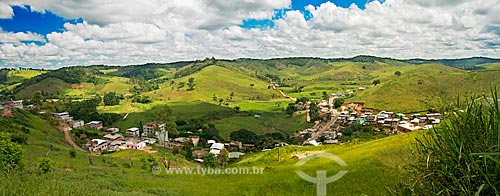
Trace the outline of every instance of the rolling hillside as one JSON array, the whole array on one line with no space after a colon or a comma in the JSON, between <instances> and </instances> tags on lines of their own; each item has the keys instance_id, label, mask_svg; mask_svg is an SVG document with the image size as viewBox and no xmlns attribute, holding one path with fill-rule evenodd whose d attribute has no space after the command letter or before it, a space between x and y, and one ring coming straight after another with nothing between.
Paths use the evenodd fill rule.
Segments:
<instances>
[{"instance_id":1,"label":"rolling hillside","mask_svg":"<svg viewBox=\"0 0 500 196\"><path fill-rule=\"evenodd\" d=\"M141 92L142 95L151 97L155 105L173 102L199 101L232 107L239 106L242 110L259 109L252 106L253 103L271 102L258 107L268 111L277 110L270 106L285 101L278 92L268 88L268 81L280 82L282 90L292 97L300 97L321 98L323 92L332 93L355 90L361 87L368 88L365 92L355 94L348 101L366 101L367 107L383 110L391 110L403 112L411 112L431 109L438 110L443 104L455 100L459 95L463 97L469 94L487 92L491 86L499 86L498 65L495 59L476 58L456 60L399 60L367 56L359 56L354 58L341 59L293 58L261 60L248 59L228 60L207 59L203 61L183 62L168 64L151 64L122 67L112 67L98 66L67 68L43 73L25 73L24 75L32 77L13 89L17 98L28 98L34 91L39 90L53 95L89 98L97 94L102 95L107 92L115 91L120 94L130 94L132 88L137 85L132 82L138 78L150 83L157 83L159 89ZM126 113L132 111L141 111L151 107L134 104L125 99L119 107L101 107L102 112ZM189 78L194 78L194 90L188 90ZM83 84L82 88L72 89L71 84ZM377 79L382 83L374 87L371 83ZM463 70L462 64L474 70L474 71ZM403 73L399 78L393 74L397 71Z\"/></svg>"},{"instance_id":2,"label":"rolling hillside","mask_svg":"<svg viewBox=\"0 0 500 196\"><path fill-rule=\"evenodd\" d=\"M226 99L230 97L231 92L235 93L231 99L235 101L248 100L252 98L262 100L270 100L272 96L273 92L267 88L268 84L265 82L241 73L217 65L213 65L204 68L198 72L190 75L175 79L173 84L167 82L163 85L160 86L161 90L151 92L146 94L156 99L169 100L197 101L214 102L213 97ZM188 86L187 85L189 78L194 78L194 82L196 85L192 91L187 90ZM185 83L184 87L178 88L180 83Z\"/></svg>"},{"instance_id":3,"label":"rolling hillside","mask_svg":"<svg viewBox=\"0 0 500 196\"><path fill-rule=\"evenodd\" d=\"M263 174L243 175L207 175L203 176L195 174L188 175L163 173L156 175L148 170L141 169L140 158L149 156L143 152L133 151L122 151L110 155L100 156L89 156L85 153L78 151L75 158L71 158L68 154L70 147L65 141L62 133L51 127L47 127L48 122L42 118L24 112L18 114L18 119L22 119L24 126L14 122L17 127L26 126L30 129L28 143L22 146L25 150L23 159L27 171L18 175L10 175L0 179L0 194L5 195L160 195L293 195L315 195L316 186L303 180L295 174L295 170L301 170L314 177L316 170L326 170L330 176L341 170L348 170L347 174L338 181L327 185L328 193L334 193L340 195L380 195L386 193L386 188L394 188L397 182L403 179L404 166L411 162L410 149L419 133L400 135L369 142L336 146L310 147L297 147L291 146L281 148L281 162L277 162L278 148L271 151L252 154L245 157L240 162L229 165L230 168L263 168ZM348 167L341 167L326 159L316 159L301 167L294 166L298 161L297 157L307 156L319 152L327 152L337 155L347 163ZM54 170L50 173L40 175L36 173L36 165L38 160L46 154L54 161ZM196 170L197 164L185 162L182 158L177 158L168 151L166 158L180 164L176 167L191 168ZM163 155L161 148L154 148L160 153L152 155L159 159ZM52 150L49 150L46 139L46 129ZM5 123L0 126L6 130Z\"/></svg>"}]
</instances>

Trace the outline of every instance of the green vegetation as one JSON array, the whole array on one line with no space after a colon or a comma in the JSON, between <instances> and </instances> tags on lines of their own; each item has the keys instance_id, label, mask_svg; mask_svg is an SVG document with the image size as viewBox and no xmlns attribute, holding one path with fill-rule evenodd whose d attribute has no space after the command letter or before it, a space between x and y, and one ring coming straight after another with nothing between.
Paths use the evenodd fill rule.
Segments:
<instances>
[{"instance_id":1,"label":"green vegetation","mask_svg":"<svg viewBox=\"0 0 500 196\"><path fill-rule=\"evenodd\" d=\"M439 61L399 60L366 56L359 56L351 59L294 58L262 60L239 59L235 61L208 59L202 61L115 67L98 66L65 68L53 71L19 70L0 71L1 94L4 101L10 98L29 99L26 103L41 104L41 108L54 112L68 111L75 119L103 121L106 127L118 127L122 131L154 121L166 122L168 131L174 136L199 136L203 146L209 138L224 142L232 139L254 144L256 149L244 149L245 153L271 147L280 142L294 143L291 134L314 125L305 121L304 103L310 101L311 120L323 119L318 114L318 101L329 98L330 94L350 90L355 92L333 102L336 108L345 102L365 101L365 107L396 112L447 111L463 109L448 103L472 94L486 92L490 87L500 84L498 61L489 59L443 60ZM74 149L66 142L63 132L55 130L58 123L47 116L14 109L14 118L0 117L0 149L8 149L8 155L19 167L0 180L0 195L313 195L316 186L301 179L293 172L300 169L313 177L317 170L325 170L332 174L344 169L350 171L343 179L327 186L328 192L340 195L387 195L387 190L406 191L416 194L454 193L471 194L498 194L498 158L487 153L498 153L498 102L496 108L483 104L481 111L470 105L464 113L446 120L446 124L434 130L391 136L376 132L379 127L363 127L354 125L345 129L344 139L352 141L348 144L316 147L285 146L270 151L247 154L239 161L228 160L228 151L222 152L220 156L207 155L203 164L208 167L263 167L263 175L177 175L162 173L156 176L150 171L156 167L195 168L199 165L193 161L192 143L183 143L184 147L168 149L152 145L153 154L132 150L124 150L96 156ZM349 165L343 169L325 159L318 159L298 169L295 165L299 159L318 152L327 152L337 155ZM103 132L75 129L70 133L78 145L85 143L87 138L79 138L84 134L89 138L103 136ZM406 168L413 163L416 168L414 178L408 181ZM418 158L415 163L411 153L416 143L418 138ZM397 183L403 181L412 182L414 186L398 189ZM3 161L6 156L0 153L2 167L11 163ZM58 102L43 102L49 98L59 98ZM16 152L21 147L22 155ZM278 91L284 91L286 98ZM294 103L290 97L298 99Z\"/></svg>"},{"instance_id":2,"label":"green vegetation","mask_svg":"<svg viewBox=\"0 0 500 196\"><path fill-rule=\"evenodd\" d=\"M114 92L109 92L104 95L103 101L105 106L109 106L118 105L120 102L120 96L118 95ZM123 99L123 94L122 97Z\"/></svg>"},{"instance_id":3,"label":"green vegetation","mask_svg":"<svg viewBox=\"0 0 500 196\"><path fill-rule=\"evenodd\" d=\"M9 134L1 133L0 134L0 149L2 149L0 152L0 173L4 173L3 174L17 171L18 170L22 169L22 150L20 145L13 142Z\"/></svg>"},{"instance_id":4,"label":"green vegetation","mask_svg":"<svg viewBox=\"0 0 500 196\"><path fill-rule=\"evenodd\" d=\"M126 150L102 156L88 156L85 152L76 151L76 157L72 158L68 156L69 145L62 142L64 137L62 133L48 126L49 141L51 145L49 150L44 130L48 122L37 116L26 114L22 117L27 123L31 129L29 143L23 146L26 172L6 176L0 180L0 194L7 195L161 195L232 195L236 194L245 195L313 195L316 189L314 184L306 182L296 175L294 171L299 169L311 175L318 169L326 169L330 175L341 169L346 169L350 172L338 182L329 184L327 188L329 192L345 195L354 194L380 195L386 193L385 187L395 187L396 182L401 179L402 167L408 164L408 153L417 133L396 136L370 142L337 146L307 147L284 147L280 148L281 162L277 161L277 149L266 152L252 154L244 158L241 162L226 165L226 167L260 167L264 169L262 175L185 175L167 174L163 172L159 175L153 174L150 169L150 165L155 165L164 168L160 161L164 154L164 149L153 147L160 152L153 154L147 154L141 151ZM344 168L332 164L330 160L318 159L299 168L295 166L297 156L301 154L311 154L317 152L330 152L345 160L349 166ZM194 163L188 162L169 151L165 154L172 167L197 167ZM47 156L53 161L49 165L50 171L44 174L39 172L39 160L50 151ZM142 160L148 160L144 170ZM214 160L221 161L220 157L215 157Z\"/></svg>"},{"instance_id":5,"label":"green vegetation","mask_svg":"<svg viewBox=\"0 0 500 196\"><path fill-rule=\"evenodd\" d=\"M433 195L437 194L452 195L496 195L500 194L500 116L500 108L496 92L493 92L493 99L489 99L485 96L479 99L474 98L468 101L465 111L449 118L445 124L436 129L429 131L418 143L418 159L411 174L412 180L404 191L411 192L417 195Z\"/></svg>"}]
</instances>

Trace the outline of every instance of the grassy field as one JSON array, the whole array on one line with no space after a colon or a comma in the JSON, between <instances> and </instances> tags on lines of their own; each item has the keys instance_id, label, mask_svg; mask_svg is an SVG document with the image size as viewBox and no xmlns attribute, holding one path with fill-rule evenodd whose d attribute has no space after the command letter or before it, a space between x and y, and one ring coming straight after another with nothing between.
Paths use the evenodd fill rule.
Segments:
<instances>
[{"instance_id":1,"label":"grassy field","mask_svg":"<svg viewBox=\"0 0 500 196\"><path fill-rule=\"evenodd\" d=\"M491 87L500 85L499 71L477 71L473 72L457 71L452 71L448 72L436 69L440 65L429 65L428 70L419 69L412 72L403 73L402 76L390 81L382 81L381 85L370 88L363 92L357 94L349 101L366 101L365 107L375 108L400 112L407 112L427 110L431 108L436 109L455 102L459 96L463 99L475 93L477 94L488 93Z\"/></svg>"},{"instance_id":2,"label":"grassy field","mask_svg":"<svg viewBox=\"0 0 500 196\"><path fill-rule=\"evenodd\" d=\"M48 71L36 70L10 70L7 76L7 82L10 83L22 82L23 80L28 79L47 72Z\"/></svg>"},{"instance_id":3,"label":"grassy field","mask_svg":"<svg viewBox=\"0 0 500 196\"><path fill-rule=\"evenodd\" d=\"M176 79L174 84L172 85L168 82L162 85L160 90L145 94L156 100L197 101L214 102L213 97L225 99L231 98L230 97L231 92L235 93L231 100L235 101L248 100L253 97L254 99L261 98L258 100L270 100L274 91L267 89L267 83L244 74L218 66L210 66L194 74L182 78ZM192 91L187 91L187 85L189 78L194 78L194 82L196 85ZM185 87L179 89L177 88L181 82L186 83Z\"/></svg>"},{"instance_id":4,"label":"grassy field","mask_svg":"<svg viewBox=\"0 0 500 196\"><path fill-rule=\"evenodd\" d=\"M33 93L37 91L41 91L46 92L46 93L55 95L59 92L63 96L65 91L71 88L71 84L69 84L59 79L55 78L46 78L35 84L22 89L18 92L16 93L16 97L31 97Z\"/></svg>"},{"instance_id":5,"label":"grassy field","mask_svg":"<svg viewBox=\"0 0 500 196\"><path fill-rule=\"evenodd\" d=\"M232 175L226 174L201 176L196 174L187 175L163 173L156 175L149 171L141 169L140 157L149 156L143 152L133 151L122 151L110 155L100 156L90 156L93 165L89 165L89 157L86 153L78 151L76 158L70 158L68 154L70 147L64 141L63 134L48 126L47 122L40 118L32 115L26 115L30 129L28 144L23 146L25 150L24 155L25 170L22 174L5 176L0 179L0 194L5 195L315 195L316 185L303 180L295 174L295 170L301 170L314 177L317 170L326 170L330 176L341 170L348 170L347 174L338 181L327 185L328 193L338 195L381 195L386 194L386 188L394 188L397 182L403 179L404 167L412 161L410 150L420 132L389 137L364 143L315 147L301 147L291 146L281 148L281 162L277 162L278 156L277 148L270 151L246 155L240 162L229 165L230 168L263 168L263 174L255 175ZM311 155L320 152L328 152L336 155L345 161L349 166L341 167L326 159L316 159L299 168L295 166L298 160L294 157ZM48 145L45 134L47 128L52 149L48 155L54 162L54 171L48 174L36 175L36 162L48 152ZM197 164L185 161L166 152L166 157L179 167L196 169ZM157 148L160 152L152 155L158 159L164 154L161 148ZM131 163L131 168L125 167L125 163Z\"/></svg>"},{"instance_id":6,"label":"grassy field","mask_svg":"<svg viewBox=\"0 0 500 196\"><path fill-rule=\"evenodd\" d=\"M219 131L220 135L224 138L229 139L230 133L236 131L240 129L245 129L249 130L258 134L263 134L267 133L278 132L289 135L296 132L304 129L311 126L310 122L306 124L305 113L301 115L290 117L283 113L273 113L267 112L265 113L257 113L261 117L256 118L252 114L244 116L234 116L220 120L212 122L216 127Z\"/></svg>"}]
</instances>

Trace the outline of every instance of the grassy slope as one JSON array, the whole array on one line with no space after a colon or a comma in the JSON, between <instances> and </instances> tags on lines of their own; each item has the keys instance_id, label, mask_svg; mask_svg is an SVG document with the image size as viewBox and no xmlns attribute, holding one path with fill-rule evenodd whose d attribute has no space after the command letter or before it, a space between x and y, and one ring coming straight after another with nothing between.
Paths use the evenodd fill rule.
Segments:
<instances>
[{"instance_id":1,"label":"grassy slope","mask_svg":"<svg viewBox=\"0 0 500 196\"><path fill-rule=\"evenodd\" d=\"M351 101L366 101L366 107L376 108L394 111L408 112L426 110L430 108L438 108L442 105L456 101L457 96L464 97L474 93L478 93L489 92L491 86L496 86L500 85L500 78L498 78L499 71L483 71L469 72L458 70L440 65L420 65L423 67L407 72L403 72L403 76L397 77L393 76L392 80L382 80L381 85L367 89L366 91L358 94L353 98L349 99ZM420 79L423 83L418 85Z\"/></svg>"},{"instance_id":2,"label":"grassy slope","mask_svg":"<svg viewBox=\"0 0 500 196\"><path fill-rule=\"evenodd\" d=\"M12 90L17 86L21 84L21 82L25 80L36 76L41 74L46 73L46 71L38 70L12 70L8 72L7 79L6 83L12 85L8 85L0 84L0 90L6 89L7 90Z\"/></svg>"},{"instance_id":3,"label":"grassy slope","mask_svg":"<svg viewBox=\"0 0 500 196\"><path fill-rule=\"evenodd\" d=\"M267 89L267 83L244 74L218 66L210 66L194 74L181 78L175 80L175 84L171 86L169 82L161 86L160 90L146 94L157 100L162 99L162 100L191 101L196 101L198 100L208 102L213 102L213 95L224 99L228 98L231 92L234 92L233 100L237 101L242 100L247 100L251 97L255 97L260 96L261 100L269 100L272 95L272 91ZM194 91L186 91L187 85L183 88L177 91L178 82L184 82L187 84L189 78L195 78L194 82L196 85ZM249 86L254 83L253 87Z\"/></svg>"},{"instance_id":4,"label":"grassy slope","mask_svg":"<svg viewBox=\"0 0 500 196\"><path fill-rule=\"evenodd\" d=\"M13 71L9 71L8 76L7 82L9 83L16 82L20 82L23 80L31 78L41 74L46 73L46 71L38 70L11 70Z\"/></svg>"},{"instance_id":5,"label":"grassy slope","mask_svg":"<svg viewBox=\"0 0 500 196\"><path fill-rule=\"evenodd\" d=\"M69 84L59 79L55 78L46 78L35 84L22 89L16 95L16 97L31 97L34 92L38 91L42 91L46 92L50 94L54 94L55 95L59 91L62 95L66 90L71 88L71 84Z\"/></svg>"},{"instance_id":6,"label":"grassy slope","mask_svg":"<svg viewBox=\"0 0 500 196\"><path fill-rule=\"evenodd\" d=\"M346 176L338 181L327 185L329 194L342 195L380 195L385 194L385 187L393 188L398 181L402 179L403 167L410 162L410 147L414 142L414 138L421 133L405 134L359 144L355 144L315 147L282 147L281 152L281 162L277 162L277 149L270 151L247 155L241 162L230 165L230 167L260 167L265 168L263 175L210 175L206 176L165 174L155 175L148 171L140 169L140 158L147 155L136 151L123 151L110 155L98 157L91 157L93 165L88 166L88 156L82 152L77 152L77 158L69 158L68 154L69 146L63 142L63 134L49 127L49 139L55 148L49 153L49 157L55 160L55 169L52 173L43 175L27 174L35 171L36 160L42 157L48 151L44 131L47 122L37 117L28 115L33 127L30 133L29 144L24 146L25 151L24 158L27 169L22 178L14 176L7 176L0 179L0 194L9 195L147 195L314 195L316 188L314 184L304 181L295 174L294 170L301 170L314 177L315 170L326 170L330 176L341 170L348 170ZM298 161L292 157L298 153L303 154L310 154L316 152L327 152L337 155L347 163L348 167L340 167L328 160L322 159L316 159L299 168L294 165ZM196 164L184 162L181 158L178 162L181 167L195 167ZM122 164L130 161L132 162L132 168L125 168ZM166 157L175 163L175 157L168 152ZM156 154L157 158L161 157L163 152Z\"/></svg>"},{"instance_id":7,"label":"grassy slope","mask_svg":"<svg viewBox=\"0 0 500 196\"><path fill-rule=\"evenodd\" d=\"M297 116L291 117L288 116L283 113L258 113L262 116L260 118L256 118L252 115L248 116L234 116L221 120L213 122L219 131L221 136L224 138L229 138L230 133L236 131L240 129L246 129L254 132L258 134L270 133L275 132L280 132L286 134L291 134L304 129L311 126L311 124L305 122L305 114Z\"/></svg>"}]
</instances>

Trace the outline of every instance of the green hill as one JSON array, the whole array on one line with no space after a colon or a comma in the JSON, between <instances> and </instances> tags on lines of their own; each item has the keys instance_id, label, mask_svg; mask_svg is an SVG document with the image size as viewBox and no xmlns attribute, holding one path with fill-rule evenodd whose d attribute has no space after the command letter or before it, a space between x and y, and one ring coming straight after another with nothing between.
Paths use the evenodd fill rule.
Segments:
<instances>
[{"instance_id":1,"label":"green hill","mask_svg":"<svg viewBox=\"0 0 500 196\"><path fill-rule=\"evenodd\" d=\"M32 85L27 86L18 90L16 94L15 94L17 98L27 98L32 96L34 92L38 91L42 92L42 91L49 94L56 95L58 92L61 93L71 88L71 84L67 83L60 79L51 77L49 78L45 78Z\"/></svg>"},{"instance_id":2,"label":"green hill","mask_svg":"<svg viewBox=\"0 0 500 196\"><path fill-rule=\"evenodd\" d=\"M183 101L201 101L217 103L217 100L214 101L214 96L218 99L229 99L232 101L237 101L254 99L263 100L270 100L274 91L267 88L268 84L263 81L240 72L216 65L212 65L204 68L198 72L172 80L174 83L167 82L160 86L161 89L157 91L147 93L145 94L152 97L155 99ZM189 78L194 78L195 85L194 90L189 91L187 85ZM233 93L232 99L230 99L231 93ZM183 86L182 89L178 87ZM184 85L179 84L184 83Z\"/></svg>"},{"instance_id":3,"label":"green hill","mask_svg":"<svg viewBox=\"0 0 500 196\"><path fill-rule=\"evenodd\" d=\"M143 152L133 151L121 151L113 154L101 156L89 156L85 153L78 151L75 158L71 158L68 154L70 147L66 142L62 133L49 126L50 122L44 119L25 112L18 112L16 118L2 118L1 130L19 129L24 126L29 128L27 144L23 144L25 170L22 174L5 176L0 179L0 194L5 195L186 195L315 195L316 186L303 180L295 174L295 170L301 170L314 177L316 170L326 170L330 176L341 170L348 170L347 174L338 181L327 185L328 194L347 195L381 195L386 193L386 188L394 188L397 182L403 179L403 167L411 162L410 149L419 133L400 135L363 143L316 147L284 147L280 149L281 162L277 161L278 149L245 156L241 162L230 164L228 168L263 168L263 174L243 175L199 175L167 174L163 172L158 176L147 170L141 169L140 158L149 156ZM336 155L347 163L348 167L341 167L326 159L316 159L299 168L295 166L298 157L314 154L319 152L328 152ZM54 169L51 173L38 175L36 171L38 159L46 155L54 161ZM176 167L196 169L197 164L185 162L182 158L177 158L167 151L166 158L180 164ZM153 147L160 152L152 155L158 159L163 156L163 149Z\"/></svg>"}]
</instances>

